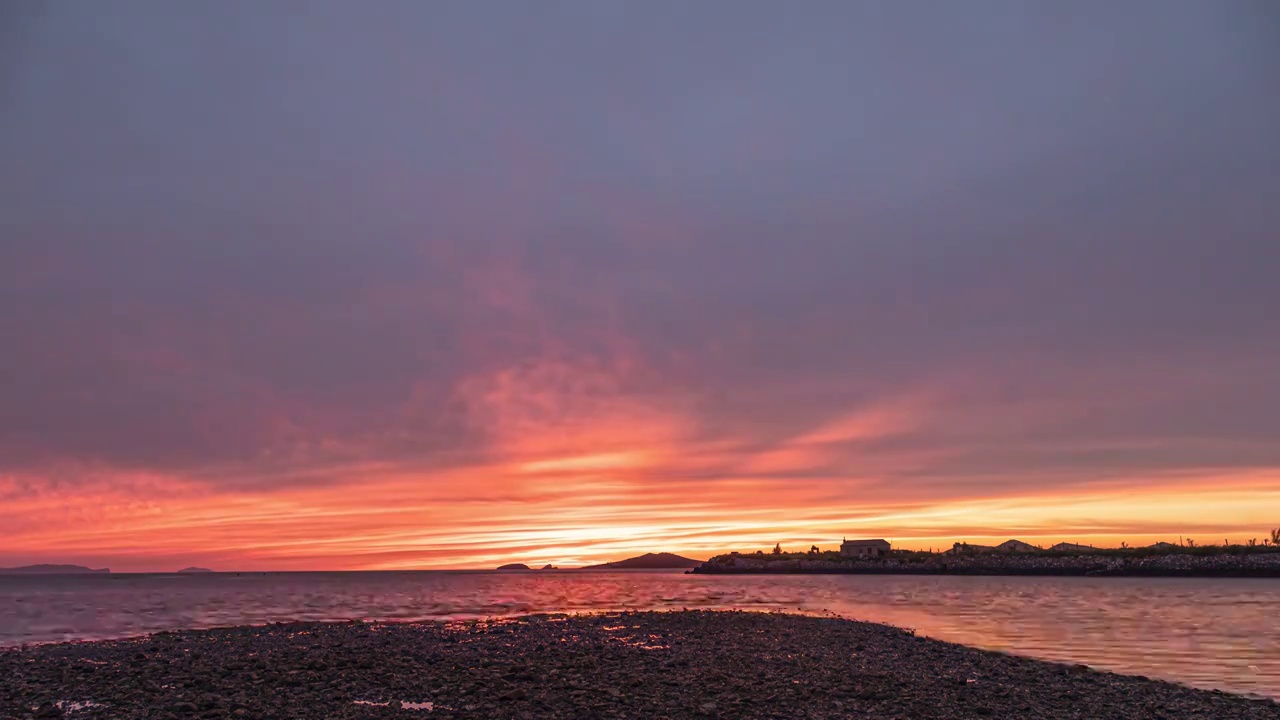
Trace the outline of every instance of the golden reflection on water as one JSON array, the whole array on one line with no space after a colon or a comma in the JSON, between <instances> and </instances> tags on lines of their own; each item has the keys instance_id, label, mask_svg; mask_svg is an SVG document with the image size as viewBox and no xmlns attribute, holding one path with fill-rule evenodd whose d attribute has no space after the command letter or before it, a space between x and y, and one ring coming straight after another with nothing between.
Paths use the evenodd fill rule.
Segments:
<instances>
[{"instance_id":1,"label":"golden reflection on water","mask_svg":"<svg viewBox=\"0 0 1280 720\"><path fill-rule=\"evenodd\" d=\"M1179 681L1194 686L1280 697L1280 580L855 576L705 576L674 573L547 573L310 573L222 579L217 575L168 579L96 578L28 579L0 584L0 645L127 636L168 629L269 623L287 620L322 621L367 620L375 633L379 622L438 620L463 643L471 633L527 622L521 618L533 613L607 613L604 627L616 641L655 652L665 649L662 639L640 635L615 613L626 610L737 609L831 615L888 623L943 640L1114 671ZM537 622L561 622L564 618L548 617Z\"/></svg>"}]
</instances>

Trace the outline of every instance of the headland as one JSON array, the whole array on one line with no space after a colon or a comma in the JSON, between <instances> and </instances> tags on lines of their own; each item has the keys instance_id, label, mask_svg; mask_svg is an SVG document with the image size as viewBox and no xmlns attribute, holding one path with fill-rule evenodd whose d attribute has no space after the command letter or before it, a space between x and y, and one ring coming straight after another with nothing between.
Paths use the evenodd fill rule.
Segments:
<instances>
[{"instance_id":1,"label":"headland","mask_svg":"<svg viewBox=\"0 0 1280 720\"><path fill-rule=\"evenodd\" d=\"M917 575L992 575L1130 577L1207 577L1280 578L1280 547L1271 545L1188 547L1164 543L1142 548L1099 548L1063 544L1046 550L1014 539L993 547L958 543L943 553L892 549L889 542L877 539L846 541L839 551L822 551L815 547L804 553L786 553L778 546L773 553L731 553L718 555L689 571L696 574L894 574Z\"/></svg>"}]
</instances>

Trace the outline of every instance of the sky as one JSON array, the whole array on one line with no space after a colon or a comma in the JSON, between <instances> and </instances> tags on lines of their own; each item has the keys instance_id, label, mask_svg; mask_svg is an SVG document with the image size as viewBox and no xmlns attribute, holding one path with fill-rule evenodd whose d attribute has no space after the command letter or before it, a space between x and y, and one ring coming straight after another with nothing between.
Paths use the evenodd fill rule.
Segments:
<instances>
[{"instance_id":1,"label":"sky","mask_svg":"<svg viewBox=\"0 0 1280 720\"><path fill-rule=\"evenodd\" d=\"M217 2L18 0L0 6L0 566L65 561L126 571L489 567L511 561L573 565L662 550L702 557L729 550L834 548L842 537L882 537L909 549L1006 540L1134 545L1189 536L1202 544L1261 537L1280 523L1280 19L1274 2L1176 0L930 3L582 0L571 2Z\"/></svg>"}]
</instances>

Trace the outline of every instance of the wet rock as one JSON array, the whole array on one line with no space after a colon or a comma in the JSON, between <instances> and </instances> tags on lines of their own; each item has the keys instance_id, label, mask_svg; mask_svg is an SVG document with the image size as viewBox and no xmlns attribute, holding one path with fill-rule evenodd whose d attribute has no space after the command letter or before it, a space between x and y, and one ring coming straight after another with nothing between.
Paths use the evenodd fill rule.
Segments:
<instances>
[{"instance_id":1,"label":"wet rock","mask_svg":"<svg viewBox=\"0 0 1280 720\"><path fill-rule=\"evenodd\" d=\"M548 720L621 717L828 718L861 717L936 720L995 717L1061 720L1098 717L1124 719L1280 720L1280 705L1164 683L978 651L911 635L885 626L834 619L748 613L630 613L458 624L287 624L175 634L149 640L42 646L0 653L0 719L57 711L50 698L91 697L105 708L82 716L177 720L181 718L483 718ZM433 711L405 709L400 701L433 702ZM140 666L131 665L140 652L149 660ZM98 668L87 675L79 666Z\"/></svg>"}]
</instances>

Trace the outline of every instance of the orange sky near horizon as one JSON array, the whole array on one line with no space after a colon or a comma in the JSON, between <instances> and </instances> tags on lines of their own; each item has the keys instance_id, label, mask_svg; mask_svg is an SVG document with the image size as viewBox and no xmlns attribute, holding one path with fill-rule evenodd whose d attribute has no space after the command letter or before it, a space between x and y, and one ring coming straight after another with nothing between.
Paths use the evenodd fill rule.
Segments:
<instances>
[{"instance_id":1,"label":"orange sky near horizon","mask_svg":"<svg viewBox=\"0 0 1280 720\"><path fill-rule=\"evenodd\" d=\"M671 487L678 497L661 497L632 480L607 481L594 476L566 480L510 498L465 498L477 478L503 471L497 468L432 479L460 495L425 498L415 491L424 478L391 476L358 486L262 493L214 493L193 484L155 478L115 478L98 490L77 491L74 499L55 494L6 506L0 517L12 527L0 557L6 564L71 562L123 571L170 571L189 564L238 571L293 570L376 570L486 568L509 562L570 566L614 560L651 551L667 551L700 558L732 550L767 550L777 541L787 550L806 550L813 543L830 550L844 537L888 537L897 548L942 549L957 541L992 543L1013 537L1040 545L1066 541L1113 547L1192 538L1202 545L1266 537L1280 499L1280 475L1165 481L1161 492L1136 502L1133 486L1105 486L1062 495L1010 496L924 504L807 502L788 481L724 480L705 488ZM48 528L22 528L21 517L57 518ZM147 499L120 489L163 486L164 493Z\"/></svg>"},{"instance_id":2,"label":"orange sky near horizon","mask_svg":"<svg viewBox=\"0 0 1280 720\"><path fill-rule=\"evenodd\" d=\"M122 571L167 571L194 564L229 571L489 568L508 562L570 566L609 561L656 550L702 558L732 550L833 548L842 537L888 537L898 548L941 549L956 541L992 543L1013 537L1040 545L1066 541L1111 546L1193 538L1203 545L1262 537L1280 521L1280 470L1176 471L1142 475L1046 478L1035 486L979 484L957 477L933 486L908 479L951 462L947 452L869 453L860 462L856 451L860 444L905 436L948 418L938 393L921 393L847 414L765 447L729 438L706 439L686 415L604 394L572 404L545 391L546 368L517 377L505 372L483 387L467 382L463 392L486 425L491 441L483 463L435 469L380 459L307 469L305 484L267 475L255 484L227 485L202 476L69 465L58 471L67 481L18 474L0 475L0 522L7 530L0 565L70 562Z\"/></svg>"}]
</instances>

